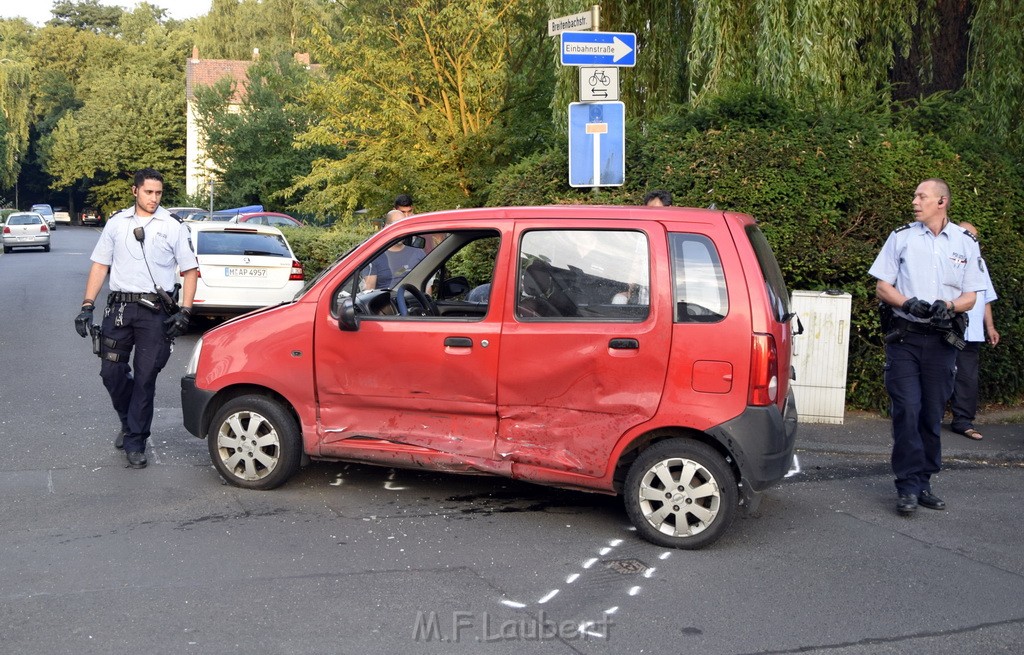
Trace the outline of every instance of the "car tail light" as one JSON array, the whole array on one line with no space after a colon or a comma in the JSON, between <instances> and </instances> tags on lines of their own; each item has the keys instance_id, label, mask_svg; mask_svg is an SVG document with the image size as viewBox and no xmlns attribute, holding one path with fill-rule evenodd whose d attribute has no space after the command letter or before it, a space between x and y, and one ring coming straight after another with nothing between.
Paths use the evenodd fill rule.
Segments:
<instances>
[{"instance_id":1,"label":"car tail light","mask_svg":"<svg viewBox=\"0 0 1024 655\"><path fill-rule=\"evenodd\" d=\"M40 225L41 233L46 233L50 230L48 230L48 226L45 224Z\"/></svg>"},{"instance_id":2,"label":"car tail light","mask_svg":"<svg viewBox=\"0 0 1024 655\"><path fill-rule=\"evenodd\" d=\"M302 263L297 260L293 260L292 264L291 271L289 278L290 281L295 280L301 281L304 280L304 273Z\"/></svg>"},{"instance_id":3,"label":"car tail light","mask_svg":"<svg viewBox=\"0 0 1024 655\"><path fill-rule=\"evenodd\" d=\"M775 402L778 394L778 355L774 337L769 334L754 333L752 340L749 397L748 401L750 405L759 406L768 406Z\"/></svg>"},{"instance_id":4,"label":"car tail light","mask_svg":"<svg viewBox=\"0 0 1024 655\"><path fill-rule=\"evenodd\" d=\"M9 227L10 226L4 226L3 231L4 234L11 234L12 232Z\"/></svg>"}]
</instances>

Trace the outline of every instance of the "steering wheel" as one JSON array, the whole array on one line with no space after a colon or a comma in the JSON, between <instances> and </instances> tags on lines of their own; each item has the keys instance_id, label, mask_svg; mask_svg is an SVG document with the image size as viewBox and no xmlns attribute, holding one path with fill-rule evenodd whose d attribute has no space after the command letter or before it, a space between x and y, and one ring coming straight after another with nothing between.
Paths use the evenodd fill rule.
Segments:
<instances>
[{"instance_id":1,"label":"steering wheel","mask_svg":"<svg viewBox=\"0 0 1024 655\"><path fill-rule=\"evenodd\" d=\"M423 310L424 315L431 316L439 316L437 308L423 292L412 284L406 283L399 285L395 290L395 300L398 311L401 316L409 316L409 308L405 298L405 292L407 291L412 295Z\"/></svg>"}]
</instances>

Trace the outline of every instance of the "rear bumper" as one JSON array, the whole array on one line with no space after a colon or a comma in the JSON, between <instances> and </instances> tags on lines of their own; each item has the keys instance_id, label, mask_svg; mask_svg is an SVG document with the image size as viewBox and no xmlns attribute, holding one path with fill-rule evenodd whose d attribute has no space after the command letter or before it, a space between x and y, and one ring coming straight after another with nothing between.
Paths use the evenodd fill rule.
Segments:
<instances>
[{"instance_id":1,"label":"rear bumper","mask_svg":"<svg viewBox=\"0 0 1024 655\"><path fill-rule=\"evenodd\" d=\"M188 432L199 438L206 438L203 432L204 416L214 397L213 392L197 388L194 376L182 376L181 381L181 398L183 421L184 426Z\"/></svg>"},{"instance_id":2,"label":"rear bumper","mask_svg":"<svg viewBox=\"0 0 1024 655\"><path fill-rule=\"evenodd\" d=\"M753 492L760 492L781 480L791 468L797 432L798 418L793 394L791 389L787 397L784 411L780 411L776 406L762 407L748 407L740 416L706 431L729 449L733 455L744 482Z\"/></svg>"},{"instance_id":3,"label":"rear bumper","mask_svg":"<svg viewBox=\"0 0 1024 655\"><path fill-rule=\"evenodd\" d=\"M3 237L2 242L3 246L10 248L25 247L36 247L45 246L50 244L50 238L48 234L47 235L35 236L27 238Z\"/></svg>"}]
</instances>

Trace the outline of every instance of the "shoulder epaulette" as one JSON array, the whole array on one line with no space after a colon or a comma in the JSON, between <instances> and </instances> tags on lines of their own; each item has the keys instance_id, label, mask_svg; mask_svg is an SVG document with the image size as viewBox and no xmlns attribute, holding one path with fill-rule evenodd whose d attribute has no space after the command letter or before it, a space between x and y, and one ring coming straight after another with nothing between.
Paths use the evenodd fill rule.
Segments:
<instances>
[{"instance_id":1,"label":"shoulder epaulette","mask_svg":"<svg viewBox=\"0 0 1024 655\"><path fill-rule=\"evenodd\" d=\"M917 223L913 222L912 222L894 230L894 233L898 233L911 228L912 227Z\"/></svg>"},{"instance_id":2,"label":"shoulder epaulette","mask_svg":"<svg viewBox=\"0 0 1024 655\"><path fill-rule=\"evenodd\" d=\"M976 242L978 241L976 236L968 230L967 229L963 229L963 233Z\"/></svg>"}]
</instances>

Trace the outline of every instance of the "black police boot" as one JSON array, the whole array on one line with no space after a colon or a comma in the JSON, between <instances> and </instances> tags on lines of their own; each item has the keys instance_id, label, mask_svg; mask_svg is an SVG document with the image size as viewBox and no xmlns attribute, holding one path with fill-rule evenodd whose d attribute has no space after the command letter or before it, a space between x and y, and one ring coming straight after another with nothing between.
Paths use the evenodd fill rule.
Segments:
<instances>
[{"instance_id":1,"label":"black police boot","mask_svg":"<svg viewBox=\"0 0 1024 655\"><path fill-rule=\"evenodd\" d=\"M912 494L899 494L896 507L897 511L900 515L907 516L911 515L916 511L918 504L918 498Z\"/></svg>"},{"instance_id":2,"label":"black police boot","mask_svg":"<svg viewBox=\"0 0 1024 655\"><path fill-rule=\"evenodd\" d=\"M931 493L929 489L921 492L918 499L919 504L924 507L935 510L944 510L946 506L945 502Z\"/></svg>"},{"instance_id":3,"label":"black police boot","mask_svg":"<svg viewBox=\"0 0 1024 655\"><path fill-rule=\"evenodd\" d=\"M135 469L141 469L146 467L148 463L146 456L143 452L131 451L125 452L128 464L127 467Z\"/></svg>"},{"instance_id":4,"label":"black police boot","mask_svg":"<svg viewBox=\"0 0 1024 655\"><path fill-rule=\"evenodd\" d=\"M122 450L124 446L124 439L126 435L126 431L122 429L116 436L114 444L116 449Z\"/></svg>"}]
</instances>

